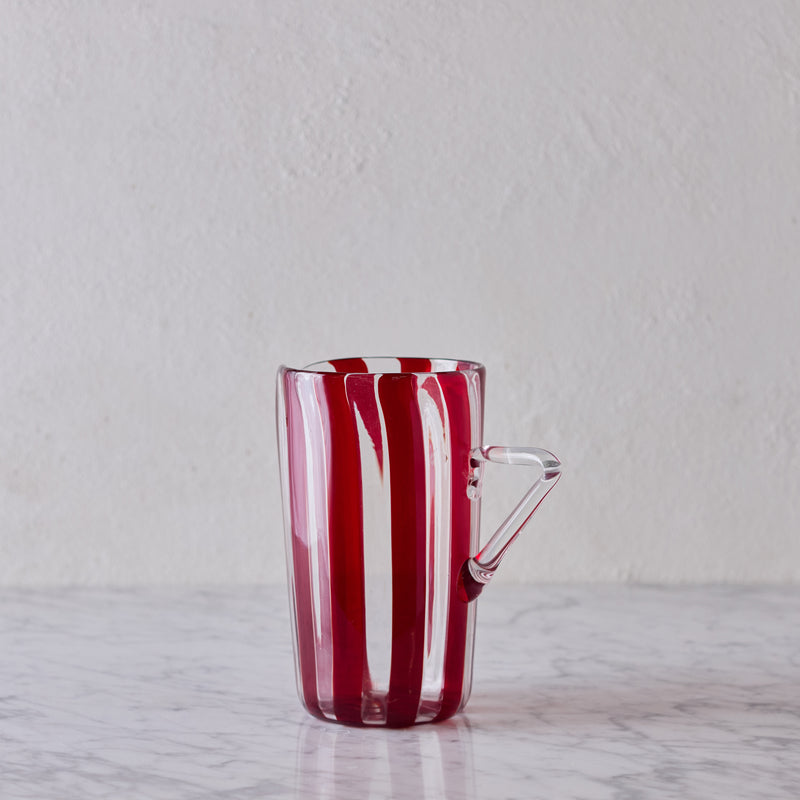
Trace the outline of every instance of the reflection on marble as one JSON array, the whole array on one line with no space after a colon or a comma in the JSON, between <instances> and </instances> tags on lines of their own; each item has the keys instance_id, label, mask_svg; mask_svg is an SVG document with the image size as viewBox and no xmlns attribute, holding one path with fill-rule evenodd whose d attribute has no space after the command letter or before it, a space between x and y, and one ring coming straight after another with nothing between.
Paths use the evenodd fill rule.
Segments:
<instances>
[{"instance_id":1,"label":"reflection on marble","mask_svg":"<svg viewBox=\"0 0 800 800\"><path fill-rule=\"evenodd\" d=\"M356 729L317 721L306 715L296 700L284 589L0 591L0 798L68 799L73 798L206 798L578 798L800 798L800 588L507 587L497 585L480 598L473 697L466 713L440 724L404 730Z\"/></svg>"},{"instance_id":2,"label":"reflection on marble","mask_svg":"<svg viewBox=\"0 0 800 800\"><path fill-rule=\"evenodd\" d=\"M310 720L301 725L297 746L295 798L344 798L379 797L440 798L444 800L469 800L476 797L471 734L468 720L462 716L434 725L422 725L412 731L401 732L383 729L362 730Z\"/></svg>"}]
</instances>

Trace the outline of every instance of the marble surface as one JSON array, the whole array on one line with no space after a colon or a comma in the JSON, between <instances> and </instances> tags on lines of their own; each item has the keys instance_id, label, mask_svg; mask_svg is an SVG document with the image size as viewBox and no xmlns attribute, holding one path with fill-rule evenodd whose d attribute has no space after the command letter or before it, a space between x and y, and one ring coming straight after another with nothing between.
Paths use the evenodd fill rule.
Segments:
<instances>
[{"instance_id":1,"label":"marble surface","mask_svg":"<svg viewBox=\"0 0 800 800\"><path fill-rule=\"evenodd\" d=\"M245 798L558 798L635 800L639 798L800 798L800 588L662 588L611 586L527 587L491 586L480 599L473 697L466 712L447 722L405 730L355 729L319 722L306 715L296 699L284 589L0 591L0 796L3 800L93 798L202 799Z\"/></svg>"}]
</instances>

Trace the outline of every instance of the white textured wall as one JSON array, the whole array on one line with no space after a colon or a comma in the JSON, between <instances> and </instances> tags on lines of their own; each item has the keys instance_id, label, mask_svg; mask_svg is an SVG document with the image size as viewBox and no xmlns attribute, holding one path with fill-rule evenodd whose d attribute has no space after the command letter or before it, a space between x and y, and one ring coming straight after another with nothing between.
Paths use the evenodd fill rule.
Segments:
<instances>
[{"instance_id":1,"label":"white textured wall","mask_svg":"<svg viewBox=\"0 0 800 800\"><path fill-rule=\"evenodd\" d=\"M711 2L380 2L33 2L3 0L0 33L0 582L8 584L259 581L283 579L283 557L272 411L274 369L336 355L376 354L451 355L481 359L488 366L486 441L547 446L565 459L566 475L504 566L505 580L799 580L800 563L800 3L734 0ZM494 466L486 484L486 518L497 520L526 480L525 473Z\"/></svg>"}]
</instances>

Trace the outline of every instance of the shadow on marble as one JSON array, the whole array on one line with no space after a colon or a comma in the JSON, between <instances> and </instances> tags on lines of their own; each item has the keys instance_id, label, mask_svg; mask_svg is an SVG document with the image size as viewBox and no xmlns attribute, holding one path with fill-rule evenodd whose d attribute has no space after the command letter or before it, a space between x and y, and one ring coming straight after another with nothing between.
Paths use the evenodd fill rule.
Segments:
<instances>
[{"instance_id":1,"label":"shadow on marble","mask_svg":"<svg viewBox=\"0 0 800 800\"><path fill-rule=\"evenodd\" d=\"M644 722L667 725L672 729L699 725L751 725L760 722L797 726L800 722L800 676L796 682L764 675L763 683L743 682L733 676L705 676L693 679L660 677L647 680L642 676L639 681L580 684L532 684L525 687L487 687L475 692L466 710L470 728L478 730L495 730L524 729L531 732L560 723L571 729L602 729L622 721L629 723Z\"/></svg>"}]
</instances>

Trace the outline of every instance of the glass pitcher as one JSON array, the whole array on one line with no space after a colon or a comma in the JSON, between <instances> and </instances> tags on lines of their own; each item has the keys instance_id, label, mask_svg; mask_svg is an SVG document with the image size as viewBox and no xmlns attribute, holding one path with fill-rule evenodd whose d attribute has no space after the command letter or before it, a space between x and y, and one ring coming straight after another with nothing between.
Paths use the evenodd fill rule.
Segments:
<instances>
[{"instance_id":1,"label":"glass pitcher","mask_svg":"<svg viewBox=\"0 0 800 800\"><path fill-rule=\"evenodd\" d=\"M552 453L538 448L483 446L482 438L485 368L465 360L381 357L340 359L312 364L302 369L279 368L277 384L277 421L290 600L298 691L305 709L318 718L353 725L403 726L446 719L464 707L470 695L475 624L475 598L492 577L506 550L560 477L562 465ZM483 548L479 550L479 521L482 473L485 462L536 466L538 475L531 488Z\"/></svg>"}]
</instances>

